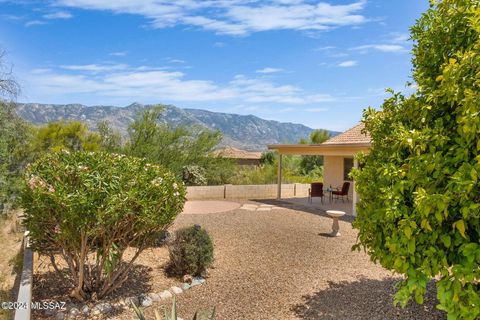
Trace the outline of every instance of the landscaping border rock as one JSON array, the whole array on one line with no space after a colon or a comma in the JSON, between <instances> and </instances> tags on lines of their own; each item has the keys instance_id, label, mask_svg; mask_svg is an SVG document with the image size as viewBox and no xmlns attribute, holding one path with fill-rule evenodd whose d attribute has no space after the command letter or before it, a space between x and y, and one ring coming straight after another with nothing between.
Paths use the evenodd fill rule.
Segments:
<instances>
[{"instance_id":1,"label":"landscaping border rock","mask_svg":"<svg viewBox=\"0 0 480 320\"><path fill-rule=\"evenodd\" d=\"M60 310L56 313L49 309L46 310L44 314L49 317L53 316L57 319L71 319L84 318L91 315L96 316L101 316L109 314L119 309L124 309L131 308L132 303L145 308L151 307L155 303L164 300L170 299L175 295L179 295L195 286L203 284L206 280L200 277L194 277L191 284L185 283L181 283L180 286L173 286L166 290L157 293L153 292L141 294L136 296L127 297L116 301L102 302L98 303L92 307L85 304L71 304L64 310Z\"/></svg>"}]
</instances>

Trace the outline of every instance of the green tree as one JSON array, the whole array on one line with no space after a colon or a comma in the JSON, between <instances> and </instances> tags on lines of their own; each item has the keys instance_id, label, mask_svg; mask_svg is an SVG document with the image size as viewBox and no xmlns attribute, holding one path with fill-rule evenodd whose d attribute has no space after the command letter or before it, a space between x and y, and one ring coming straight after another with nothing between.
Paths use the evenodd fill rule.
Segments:
<instances>
[{"instance_id":1,"label":"green tree","mask_svg":"<svg viewBox=\"0 0 480 320\"><path fill-rule=\"evenodd\" d=\"M314 171L322 170L323 164L323 156L307 155L301 157L300 166L302 174L307 175ZM318 129L311 132L309 139L302 139L298 142L301 144L320 144L324 142L330 138L330 133L326 130Z\"/></svg>"},{"instance_id":2,"label":"green tree","mask_svg":"<svg viewBox=\"0 0 480 320\"><path fill-rule=\"evenodd\" d=\"M34 135L32 143L32 152L38 156L46 152L57 152L61 150L78 151L97 151L101 149L101 138L99 134L89 131L85 124L77 121L73 121L69 122L51 122L34 130Z\"/></svg>"},{"instance_id":3,"label":"green tree","mask_svg":"<svg viewBox=\"0 0 480 320\"><path fill-rule=\"evenodd\" d=\"M110 152L120 152L122 145L122 137L120 133L112 128L108 122L109 121L102 121L97 123L97 127L98 133L100 137L100 143L102 150Z\"/></svg>"},{"instance_id":4,"label":"green tree","mask_svg":"<svg viewBox=\"0 0 480 320\"><path fill-rule=\"evenodd\" d=\"M385 267L405 276L396 295L396 301L404 306L413 294L417 303L422 303L428 280L435 278L440 309L447 311L449 319L478 319L480 315L480 176L480 80L480 2L471 0L445 0L434 2L411 29L412 38L415 42L413 50L413 77L417 85L417 91L408 97L396 92L385 101L380 112L370 108L364 112L365 127L372 137L372 147L369 153L358 157L364 167L353 172L361 202L357 206L358 215L353 225L359 230L359 242L355 247L363 247L375 262L379 262Z\"/></svg>"},{"instance_id":5,"label":"green tree","mask_svg":"<svg viewBox=\"0 0 480 320\"><path fill-rule=\"evenodd\" d=\"M19 191L20 183L20 177L22 172L30 158L28 151L29 143L31 139L31 131L29 126L21 118L16 115L14 103L0 102L0 205L2 206L9 201L13 203Z\"/></svg>"},{"instance_id":6,"label":"green tree","mask_svg":"<svg viewBox=\"0 0 480 320\"><path fill-rule=\"evenodd\" d=\"M158 123L158 119L163 110L162 106L158 106L146 110L138 116L136 120L131 124L128 131L129 135L129 140L125 148L125 153L131 155L139 157L144 157L153 162L161 164L169 169L181 179L183 171L186 166L194 165L204 169L209 184L220 184L228 181L234 169L233 161L212 155L212 152L221 140L222 136L220 132L215 132L198 128L194 128L188 129L183 126L172 127L167 124Z\"/></svg>"}]
</instances>

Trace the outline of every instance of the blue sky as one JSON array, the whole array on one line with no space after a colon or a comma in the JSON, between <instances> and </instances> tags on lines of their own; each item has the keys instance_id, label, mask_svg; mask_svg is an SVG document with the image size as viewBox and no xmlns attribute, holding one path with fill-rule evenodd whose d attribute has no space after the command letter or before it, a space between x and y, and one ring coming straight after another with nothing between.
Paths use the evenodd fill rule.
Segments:
<instances>
[{"instance_id":1,"label":"blue sky","mask_svg":"<svg viewBox=\"0 0 480 320\"><path fill-rule=\"evenodd\" d=\"M411 73L409 28L428 6L428 0L353 0L331 1L297 0L177 0L78 0L10 1L0 0L0 47L7 52L7 58L22 89L21 102L66 103L125 106L133 102L174 104L179 107L243 114L252 114L267 119L305 124L311 127L344 130L358 122L365 107L379 107L386 96L384 89L388 87L403 91Z\"/></svg>"}]
</instances>

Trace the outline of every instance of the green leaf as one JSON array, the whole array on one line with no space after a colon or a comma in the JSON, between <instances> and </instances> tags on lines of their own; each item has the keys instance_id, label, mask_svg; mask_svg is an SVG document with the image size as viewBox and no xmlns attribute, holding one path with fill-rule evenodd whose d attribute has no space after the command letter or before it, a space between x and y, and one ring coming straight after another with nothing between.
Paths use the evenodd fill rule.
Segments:
<instances>
[{"instance_id":1,"label":"green leaf","mask_svg":"<svg viewBox=\"0 0 480 320\"><path fill-rule=\"evenodd\" d=\"M409 253L413 254L415 252L416 246L416 242L414 238L412 238L408 243L408 249Z\"/></svg>"},{"instance_id":2,"label":"green leaf","mask_svg":"<svg viewBox=\"0 0 480 320\"><path fill-rule=\"evenodd\" d=\"M451 244L451 237L448 235L443 235L440 237L442 241L445 246L445 247L449 248Z\"/></svg>"},{"instance_id":3,"label":"green leaf","mask_svg":"<svg viewBox=\"0 0 480 320\"><path fill-rule=\"evenodd\" d=\"M408 226L407 226L403 228L403 231L405 235L408 238L406 239L410 239L412 234L412 231L410 227Z\"/></svg>"},{"instance_id":4,"label":"green leaf","mask_svg":"<svg viewBox=\"0 0 480 320\"><path fill-rule=\"evenodd\" d=\"M460 219L454 223L455 228L459 231L462 236L462 237L466 238L465 233L465 224L463 219Z\"/></svg>"},{"instance_id":5,"label":"green leaf","mask_svg":"<svg viewBox=\"0 0 480 320\"><path fill-rule=\"evenodd\" d=\"M421 223L421 227L426 230L428 231L432 231L432 228L428 220L427 219L423 219Z\"/></svg>"}]
</instances>

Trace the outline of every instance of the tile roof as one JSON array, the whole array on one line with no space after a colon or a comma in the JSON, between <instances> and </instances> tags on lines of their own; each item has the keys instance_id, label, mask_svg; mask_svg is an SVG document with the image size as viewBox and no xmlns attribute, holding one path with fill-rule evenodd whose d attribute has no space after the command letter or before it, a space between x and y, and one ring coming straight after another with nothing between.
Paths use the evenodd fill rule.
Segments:
<instances>
[{"instance_id":1,"label":"tile roof","mask_svg":"<svg viewBox=\"0 0 480 320\"><path fill-rule=\"evenodd\" d=\"M323 143L324 145L343 144L367 144L371 143L371 138L369 134L362 133L365 124L361 123L349 129L342 133L331 138Z\"/></svg>"},{"instance_id":2,"label":"tile roof","mask_svg":"<svg viewBox=\"0 0 480 320\"><path fill-rule=\"evenodd\" d=\"M261 159L262 153L263 152L253 152L239 149L229 146L228 147L214 151L214 154L225 158L242 159Z\"/></svg>"}]
</instances>

